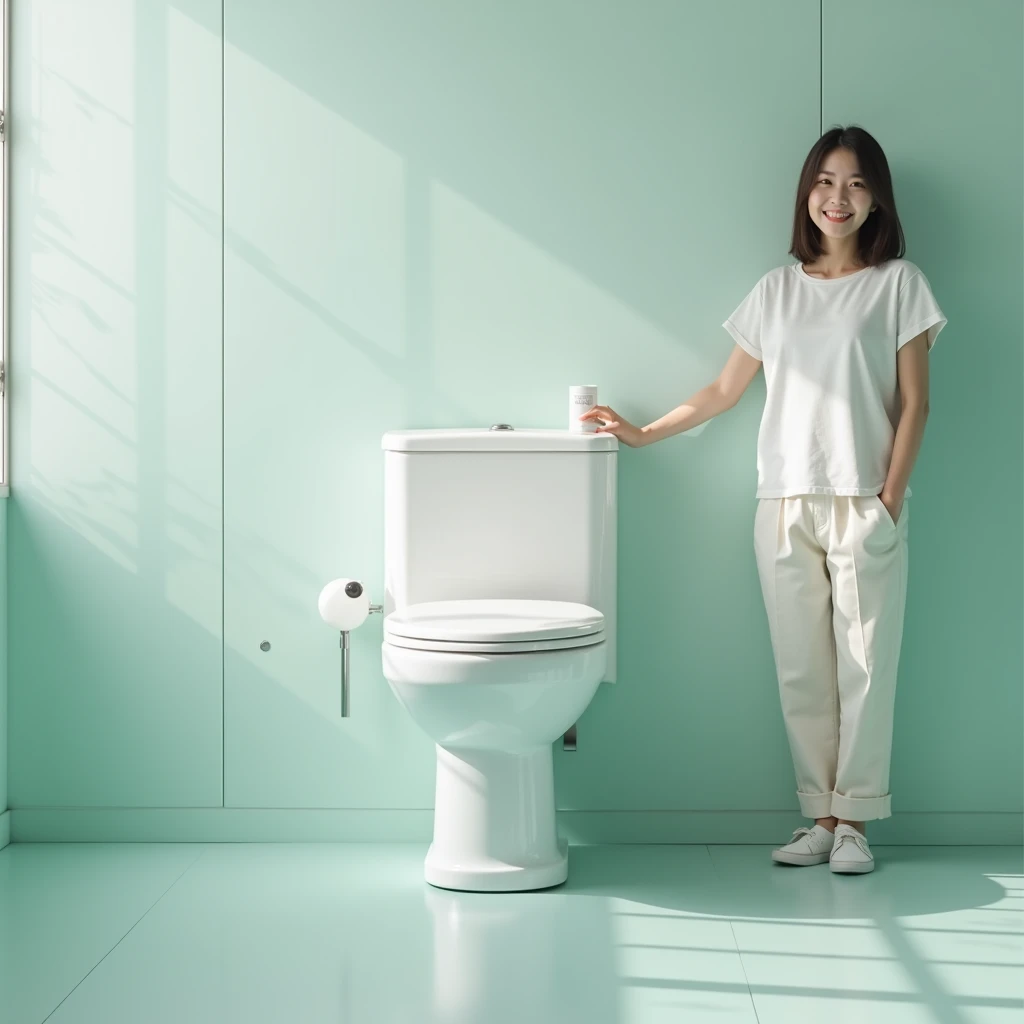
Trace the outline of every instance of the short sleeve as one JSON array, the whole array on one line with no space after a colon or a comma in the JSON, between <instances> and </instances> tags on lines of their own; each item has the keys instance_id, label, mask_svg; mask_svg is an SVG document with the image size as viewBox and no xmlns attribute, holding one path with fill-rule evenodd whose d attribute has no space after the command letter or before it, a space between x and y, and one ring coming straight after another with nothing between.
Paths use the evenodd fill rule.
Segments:
<instances>
[{"instance_id":1,"label":"short sleeve","mask_svg":"<svg viewBox=\"0 0 1024 1024\"><path fill-rule=\"evenodd\" d=\"M904 284L898 296L897 329L897 351L919 334L927 330L927 349L931 350L939 333L947 322L933 295L927 280L922 272L916 271Z\"/></svg>"},{"instance_id":2,"label":"short sleeve","mask_svg":"<svg viewBox=\"0 0 1024 1024\"><path fill-rule=\"evenodd\" d=\"M762 361L761 330L763 314L763 277L747 295L722 325L741 348L754 358Z\"/></svg>"}]
</instances>

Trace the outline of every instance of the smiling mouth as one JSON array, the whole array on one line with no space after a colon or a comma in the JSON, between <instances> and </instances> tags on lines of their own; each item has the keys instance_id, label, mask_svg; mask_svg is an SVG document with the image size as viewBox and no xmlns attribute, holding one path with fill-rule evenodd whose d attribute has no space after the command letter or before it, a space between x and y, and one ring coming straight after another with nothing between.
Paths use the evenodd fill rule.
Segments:
<instances>
[{"instance_id":1,"label":"smiling mouth","mask_svg":"<svg viewBox=\"0 0 1024 1024\"><path fill-rule=\"evenodd\" d=\"M834 222L842 222L850 218L853 214L845 214L835 215L831 212L827 211L825 214L826 218Z\"/></svg>"}]
</instances>

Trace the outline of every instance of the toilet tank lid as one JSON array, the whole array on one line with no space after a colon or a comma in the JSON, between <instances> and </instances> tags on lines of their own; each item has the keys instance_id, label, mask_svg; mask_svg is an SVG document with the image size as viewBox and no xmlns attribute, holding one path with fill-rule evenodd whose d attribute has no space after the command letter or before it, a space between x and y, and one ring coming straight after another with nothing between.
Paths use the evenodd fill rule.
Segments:
<instances>
[{"instance_id":1,"label":"toilet tank lid","mask_svg":"<svg viewBox=\"0 0 1024 1024\"><path fill-rule=\"evenodd\" d=\"M386 432L381 439L383 450L409 452L530 451L585 452L615 451L618 447L618 439L611 433L577 433L566 430L522 428L495 430L486 428L398 430Z\"/></svg>"},{"instance_id":2,"label":"toilet tank lid","mask_svg":"<svg viewBox=\"0 0 1024 1024\"><path fill-rule=\"evenodd\" d=\"M395 611L386 617L384 624L385 633L415 639L490 643L567 638L598 633L604 628L604 615L596 609L579 603L533 599L468 599L415 603Z\"/></svg>"}]
</instances>

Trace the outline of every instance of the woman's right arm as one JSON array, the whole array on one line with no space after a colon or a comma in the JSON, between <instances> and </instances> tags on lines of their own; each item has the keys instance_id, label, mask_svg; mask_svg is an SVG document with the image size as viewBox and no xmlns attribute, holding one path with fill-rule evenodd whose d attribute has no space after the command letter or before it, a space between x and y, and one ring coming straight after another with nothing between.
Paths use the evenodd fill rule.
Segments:
<instances>
[{"instance_id":1,"label":"woman's right arm","mask_svg":"<svg viewBox=\"0 0 1024 1024\"><path fill-rule=\"evenodd\" d=\"M598 429L613 434L629 447L641 447L690 429L733 407L739 400L762 365L761 361L751 356L738 345L734 345L728 360L717 378L660 419L642 428L629 423L607 406L596 406L580 417L581 421L600 420L605 424Z\"/></svg>"}]
</instances>

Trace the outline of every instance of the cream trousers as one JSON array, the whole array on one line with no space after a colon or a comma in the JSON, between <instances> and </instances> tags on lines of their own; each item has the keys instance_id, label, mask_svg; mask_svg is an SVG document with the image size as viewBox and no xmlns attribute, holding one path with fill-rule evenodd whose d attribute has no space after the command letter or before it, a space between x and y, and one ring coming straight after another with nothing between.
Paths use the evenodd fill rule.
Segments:
<instances>
[{"instance_id":1,"label":"cream trousers","mask_svg":"<svg viewBox=\"0 0 1024 1024\"><path fill-rule=\"evenodd\" d=\"M890 816L889 778L895 690L902 638L908 567L908 503L905 499L896 524L878 496L803 495L759 500L755 514L754 547L775 660L784 720L794 765L801 813L810 818L836 817L853 821L866 821Z\"/></svg>"}]
</instances>

